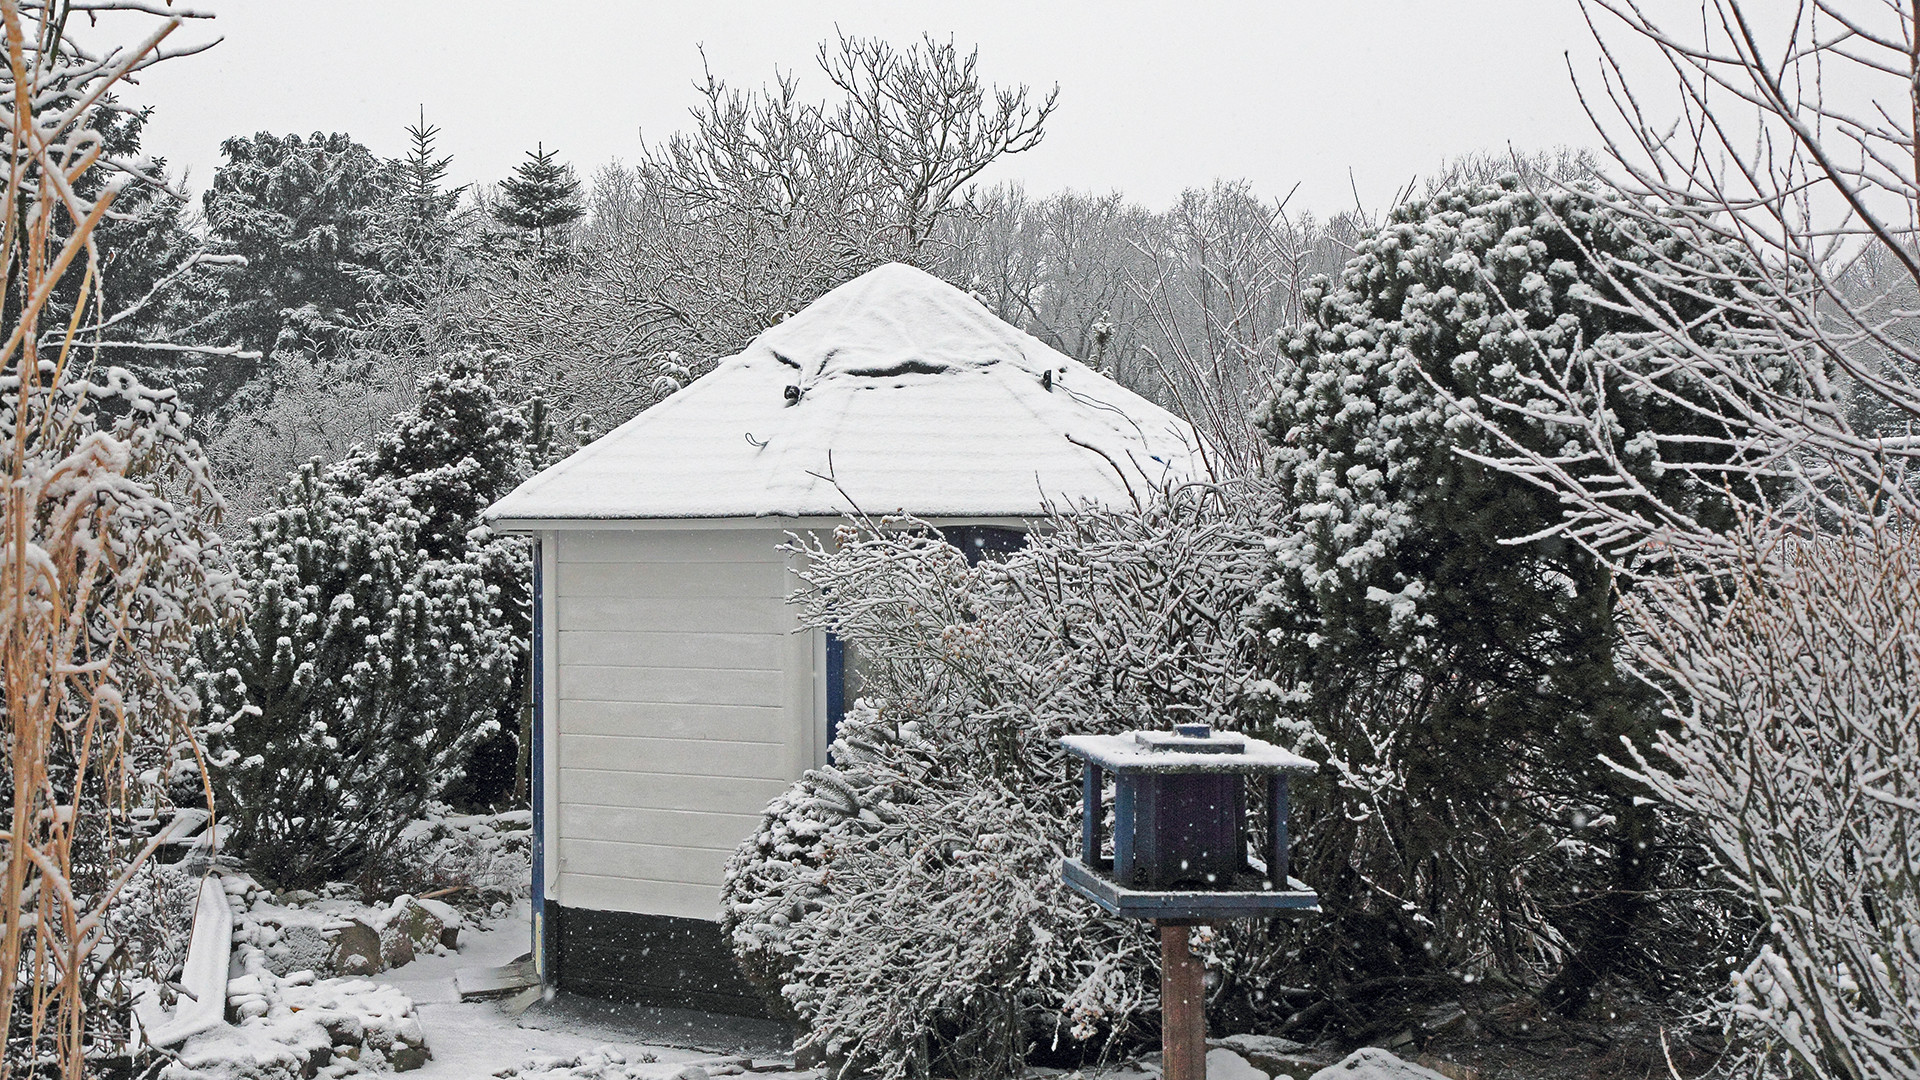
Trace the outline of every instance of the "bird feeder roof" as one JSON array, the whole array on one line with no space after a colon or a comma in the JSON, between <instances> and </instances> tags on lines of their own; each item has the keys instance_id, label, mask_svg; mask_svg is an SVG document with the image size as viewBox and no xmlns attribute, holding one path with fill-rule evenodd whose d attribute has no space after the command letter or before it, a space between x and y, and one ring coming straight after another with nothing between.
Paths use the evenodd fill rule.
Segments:
<instances>
[{"instance_id":1,"label":"bird feeder roof","mask_svg":"<svg viewBox=\"0 0 1920 1080\"><path fill-rule=\"evenodd\" d=\"M1214 733L1203 739L1185 739L1163 731L1142 731L1111 735L1070 735L1059 740L1068 752L1115 773L1269 773L1283 771L1312 772L1319 767L1310 760L1267 741L1232 733Z\"/></svg>"}]
</instances>

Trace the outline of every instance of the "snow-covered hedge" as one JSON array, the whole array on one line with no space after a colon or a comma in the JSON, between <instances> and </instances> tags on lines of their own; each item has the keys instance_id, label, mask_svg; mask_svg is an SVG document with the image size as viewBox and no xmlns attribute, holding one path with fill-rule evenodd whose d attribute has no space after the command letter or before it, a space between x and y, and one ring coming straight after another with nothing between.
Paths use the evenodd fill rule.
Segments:
<instances>
[{"instance_id":1,"label":"snow-covered hedge","mask_svg":"<svg viewBox=\"0 0 1920 1080\"><path fill-rule=\"evenodd\" d=\"M877 1077L1007 1075L1033 1045L1052 1050L1111 1047L1156 1021L1158 952L1147 925L1110 918L1061 886L1059 860L1078 844L1078 772L1055 742L1066 733L1113 732L1189 719L1272 734L1277 689L1252 675L1262 640L1244 618L1266 555L1265 499L1242 490L1188 487L1138 513L1085 510L1039 522L1026 549L976 566L918 522L865 523L794 543L808 564L804 622L838 633L862 660L864 694L844 719L829 767L810 772L769 806L761 828L730 861L723 918L740 959L764 986L779 993L804 1024L798 1050ZM1240 949L1231 937L1215 943L1216 1003L1264 1001L1265 979L1251 978L1288 939L1253 928ZM1290 729L1284 741L1303 746L1310 733Z\"/></svg>"}]
</instances>

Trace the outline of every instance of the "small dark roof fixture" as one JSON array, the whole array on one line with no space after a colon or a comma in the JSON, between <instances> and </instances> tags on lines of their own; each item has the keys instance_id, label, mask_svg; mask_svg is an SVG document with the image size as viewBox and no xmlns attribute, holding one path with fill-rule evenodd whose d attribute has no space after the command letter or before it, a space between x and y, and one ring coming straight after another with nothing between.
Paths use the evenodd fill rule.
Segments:
<instances>
[{"instance_id":1,"label":"small dark roof fixture","mask_svg":"<svg viewBox=\"0 0 1920 1080\"><path fill-rule=\"evenodd\" d=\"M1053 384L1053 371L1049 369L1042 372L1041 381L1043 389L1050 392Z\"/></svg>"},{"instance_id":2,"label":"small dark roof fixture","mask_svg":"<svg viewBox=\"0 0 1920 1080\"><path fill-rule=\"evenodd\" d=\"M802 393L801 389L798 385L788 384L783 389L783 396L786 403L789 406L796 404L800 400Z\"/></svg>"},{"instance_id":3,"label":"small dark roof fixture","mask_svg":"<svg viewBox=\"0 0 1920 1080\"><path fill-rule=\"evenodd\" d=\"M1206 723L1181 723L1172 730L1145 730L1116 735L1075 735L1060 739L1066 751L1084 760L1082 855L1063 860L1064 883L1117 916L1160 920L1206 921L1229 918L1261 918L1318 911L1318 894L1288 874L1288 773L1316 770L1311 761L1271 743L1236 733L1216 732ZM1247 778L1264 776L1267 843L1259 861L1249 854ZM1112 772L1114 783L1112 855L1103 853L1104 774Z\"/></svg>"}]
</instances>

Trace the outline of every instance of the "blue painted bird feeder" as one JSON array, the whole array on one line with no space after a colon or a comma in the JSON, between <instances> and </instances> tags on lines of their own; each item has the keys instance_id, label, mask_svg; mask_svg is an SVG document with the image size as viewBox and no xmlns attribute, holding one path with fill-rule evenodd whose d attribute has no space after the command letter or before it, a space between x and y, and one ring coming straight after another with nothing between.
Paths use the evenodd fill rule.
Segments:
<instances>
[{"instance_id":1,"label":"blue painted bird feeder","mask_svg":"<svg viewBox=\"0 0 1920 1080\"><path fill-rule=\"evenodd\" d=\"M1288 874L1288 774L1317 769L1311 761L1271 743L1238 734L1215 732L1206 724L1178 724L1173 731L1141 731L1118 735L1071 735L1060 740L1068 752L1086 761L1083 788L1083 831L1080 857L1064 859L1064 882L1115 915L1169 921L1201 922L1229 918L1256 918L1318 911L1318 894ZM1249 854L1248 779L1265 780L1266 843L1258 860ZM1103 852L1104 786L1107 773L1114 781L1112 856Z\"/></svg>"},{"instance_id":2,"label":"blue painted bird feeder","mask_svg":"<svg viewBox=\"0 0 1920 1080\"><path fill-rule=\"evenodd\" d=\"M1190 949L1190 926L1228 918L1261 918L1318 911L1317 894L1288 873L1288 773L1314 771L1313 762L1265 741L1231 733L1214 733L1208 724L1177 724L1173 730L1065 737L1061 741L1067 752L1084 759L1082 857L1062 860L1065 883L1116 916L1155 920L1160 937L1163 1074L1165 1080L1206 1080L1204 966ZM1250 777L1266 780L1267 844L1260 859L1250 854L1247 785ZM1104 785L1107 772L1114 778L1112 858L1103 855Z\"/></svg>"}]
</instances>

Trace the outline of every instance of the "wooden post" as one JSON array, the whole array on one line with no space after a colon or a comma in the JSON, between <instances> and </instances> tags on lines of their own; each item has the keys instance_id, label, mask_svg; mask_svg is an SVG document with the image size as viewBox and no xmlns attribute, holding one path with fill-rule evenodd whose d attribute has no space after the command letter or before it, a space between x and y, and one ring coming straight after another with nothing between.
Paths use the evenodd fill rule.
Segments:
<instances>
[{"instance_id":1,"label":"wooden post","mask_svg":"<svg viewBox=\"0 0 1920 1080\"><path fill-rule=\"evenodd\" d=\"M1189 924L1163 921L1158 923L1161 944L1162 1002L1162 1080L1205 1080L1205 1031L1203 963L1189 952Z\"/></svg>"}]
</instances>

